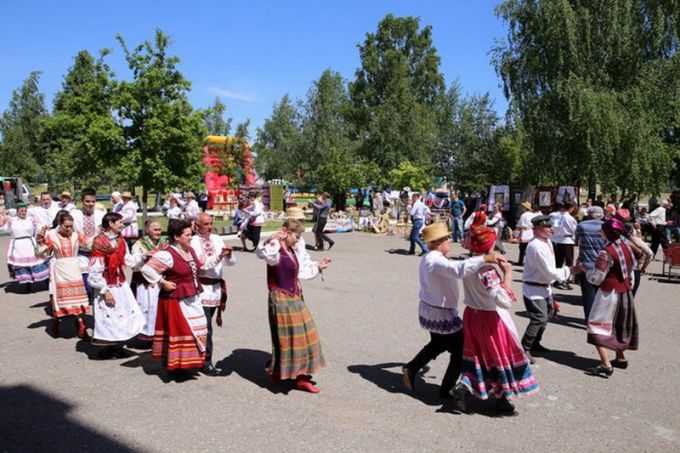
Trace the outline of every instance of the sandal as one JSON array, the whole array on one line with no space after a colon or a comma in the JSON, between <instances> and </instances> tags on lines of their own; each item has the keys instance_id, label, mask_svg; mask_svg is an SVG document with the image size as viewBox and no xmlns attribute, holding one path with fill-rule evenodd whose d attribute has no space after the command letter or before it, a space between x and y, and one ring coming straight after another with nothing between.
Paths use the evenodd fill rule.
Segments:
<instances>
[{"instance_id":1,"label":"sandal","mask_svg":"<svg viewBox=\"0 0 680 453\"><path fill-rule=\"evenodd\" d=\"M605 367L605 366L601 364L596 367L585 370L585 374L591 375L594 376L600 376L605 377L607 378L613 374L613 367Z\"/></svg>"}]
</instances>

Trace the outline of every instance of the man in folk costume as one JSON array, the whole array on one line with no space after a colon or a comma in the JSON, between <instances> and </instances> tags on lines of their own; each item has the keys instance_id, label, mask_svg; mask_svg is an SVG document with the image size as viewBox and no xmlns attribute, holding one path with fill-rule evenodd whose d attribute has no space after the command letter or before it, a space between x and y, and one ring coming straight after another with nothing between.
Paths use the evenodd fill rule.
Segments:
<instances>
[{"instance_id":1,"label":"man in folk costume","mask_svg":"<svg viewBox=\"0 0 680 453\"><path fill-rule=\"evenodd\" d=\"M517 223L516 228L518 230L519 250L519 255L517 264L521 266L524 264L524 259L528 245L533 237L533 228L531 220L538 215L538 207L532 206L530 202L526 201L519 205L526 210L522 213Z\"/></svg>"},{"instance_id":2,"label":"man in folk costume","mask_svg":"<svg viewBox=\"0 0 680 453\"><path fill-rule=\"evenodd\" d=\"M423 239L428 245L429 251L421 260L419 270L420 287L419 296L419 325L430 333L430 342L407 364L402 368L403 380L407 388L412 391L417 373L428 363L445 351L450 352L450 361L440 388L440 396L447 399L460 374L463 350L463 324L458 312L459 290L458 281L477 271L486 263L493 263L501 259L492 250L485 254L458 262L450 261L448 257L451 242L450 233L444 223L435 223L423 229Z\"/></svg>"},{"instance_id":3,"label":"man in folk costume","mask_svg":"<svg viewBox=\"0 0 680 453\"><path fill-rule=\"evenodd\" d=\"M93 344L100 346L99 358L106 359L117 357L126 357L130 354L121 348L123 343L140 333L144 324L143 316L125 276L126 261L131 262L132 258L128 251L127 245L120 234L122 228L121 215L117 213L107 213L102 219L102 233L93 241L88 270L88 282L95 291L94 308L95 323L94 327Z\"/></svg>"},{"instance_id":4,"label":"man in folk costume","mask_svg":"<svg viewBox=\"0 0 680 453\"><path fill-rule=\"evenodd\" d=\"M96 191L92 188L84 188L81 193L81 201L83 205L81 209L74 209L71 213L74 219L74 227L77 233L85 237L88 242L90 242L99 235L104 213L95 209L96 201ZM79 248L78 255L84 282L86 282L86 290L91 301L93 294L91 287L87 284L88 276L88 269L90 254L90 248L83 246Z\"/></svg>"},{"instance_id":5,"label":"man in folk costume","mask_svg":"<svg viewBox=\"0 0 680 453\"><path fill-rule=\"evenodd\" d=\"M52 224L59 210L59 206L53 202L50 192L42 192L40 196L40 205L31 208L28 212L28 216L34 218L36 221L37 226L39 230L46 226L52 229Z\"/></svg>"},{"instance_id":6,"label":"man in folk costume","mask_svg":"<svg viewBox=\"0 0 680 453\"><path fill-rule=\"evenodd\" d=\"M76 208L72 201L73 199L72 194L68 191L63 191L60 195L60 201L58 204L59 210L64 210L72 214L72 213Z\"/></svg>"},{"instance_id":7,"label":"man in folk costume","mask_svg":"<svg viewBox=\"0 0 680 453\"><path fill-rule=\"evenodd\" d=\"M565 266L558 269L555 265L555 255L550 238L553 233L550 216L540 215L532 218L533 232L533 239L528 243L523 274L523 298L530 320L522 339L522 344L531 363L534 363L530 352L550 352L540 343L547 325L548 319L554 315L554 304L551 286L552 282L557 281L562 282L568 280L578 269Z\"/></svg>"},{"instance_id":8,"label":"man in folk costume","mask_svg":"<svg viewBox=\"0 0 680 453\"><path fill-rule=\"evenodd\" d=\"M201 264L201 271L198 278L204 290L199 295L204 310L208 328L205 361L202 372L209 376L217 376L222 374L222 370L214 366L212 360L213 347L212 334L212 319L217 311L217 317L216 322L218 326L222 327L222 312L226 309L227 295L227 288L226 283L222 276L222 268L224 264L231 266L236 263L232 247L225 246L223 241L218 234L212 234L213 219L208 213L200 213L196 220L197 234L191 239L191 245Z\"/></svg>"}]
</instances>

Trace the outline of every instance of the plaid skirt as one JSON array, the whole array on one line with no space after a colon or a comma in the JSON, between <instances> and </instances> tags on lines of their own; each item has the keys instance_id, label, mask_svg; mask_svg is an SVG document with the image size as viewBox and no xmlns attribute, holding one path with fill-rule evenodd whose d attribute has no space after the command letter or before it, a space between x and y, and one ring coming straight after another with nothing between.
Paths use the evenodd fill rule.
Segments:
<instances>
[{"instance_id":1,"label":"plaid skirt","mask_svg":"<svg viewBox=\"0 0 680 453\"><path fill-rule=\"evenodd\" d=\"M630 290L624 293L606 292L598 289L587 323L587 341L591 344L604 347L614 351L637 350L638 346L639 329L636 314L633 294Z\"/></svg>"},{"instance_id":2,"label":"plaid skirt","mask_svg":"<svg viewBox=\"0 0 680 453\"><path fill-rule=\"evenodd\" d=\"M294 295L278 290L272 290L269 295L269 320L272 343L272 358L271 369L273 374L278 376L282 379L294 379L301 375L309 375L313 374L325 365L318 334L314 321L301 295Z\"/></svg>"}]
</instances>

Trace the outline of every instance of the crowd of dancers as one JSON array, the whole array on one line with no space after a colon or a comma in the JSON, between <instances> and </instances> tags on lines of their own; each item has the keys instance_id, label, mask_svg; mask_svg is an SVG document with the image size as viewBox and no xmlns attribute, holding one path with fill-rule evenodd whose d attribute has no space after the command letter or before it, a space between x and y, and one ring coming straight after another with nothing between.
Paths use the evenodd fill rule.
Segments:
<instances>
[{"instance_id":1,"label":"crowd of dancers","mask_svg":"<svg viewBox=\"0 0 680 453\"><path fill-rule=\"evenodd\" d=\"M496 400L496 411L503 416L517 413L511 398L536 391L540 388L531 370L535 354L550 352L542 343L549 320L556 310L551 287L580 274L582 281L585 316L588 332L587 341L595 346L602 362L586 373L609 378L615 368L627 368L624 350L637 349L638 329L633 298L639 282L639 260L647 254L637 237L626 210L618 210L603 221L601 208L594 206L588 214L599 228L587 230L575 265L560 264L552 241L554 218L536 213L529 218L531 237L520 251L524 262L522 292L530 322L521 338L508 311L519 298L510 286L512 268L503 253L494 252L498 230L488 226L485 212L476 213L463 244L472 255L464 261L448 260L452 234L442 222L422 228L423 257L419 269L419 322L430 334L430 341L402 370L404 384L412 391L418 372L445 350L452 355L440 388L441 397L452 398L463 411L468 397ZM82 209L72 205L69 192L62 194L62 203L53 203L49 194L42 194L40 206L18 205L16 218L2 220L0 228L11 234L7 260L12 276L25 287L49 279L53 335L59 335L61 319L74 317L79 337L97 346L100 360L129 355L124 345L132 339L150 342L152 357L161 360L168 372L179 378L199 370L210 377L223 374L213 363L213 319L219 327L227 300L227 287L221 270L236 263L233 251L213 230L213 217L202 211L194 220L170 218L165 238L158 220L146 220L142 237L136 237L136 215L126 215L126 205L133 198L124 191L119 212L97 209L95 190L85 188L81 194ZM299 207L288 208L281 229L256 245L255 254L266 262L272 357L265 369L273 382L292 381L297 389L313 393L320 391L311 378L325 363L315 323L303 299L300 279L314 278L331 264L331 260L312 261L302 237L305 215ZM458 281L462 281L465 313L460 317ZM94 326L91 334L85 316L93 314ZM125 275L128 268L133 272L129 282ZM616 351L615 360L610 360L609 350Z\"/></svg>"}]
</instances>

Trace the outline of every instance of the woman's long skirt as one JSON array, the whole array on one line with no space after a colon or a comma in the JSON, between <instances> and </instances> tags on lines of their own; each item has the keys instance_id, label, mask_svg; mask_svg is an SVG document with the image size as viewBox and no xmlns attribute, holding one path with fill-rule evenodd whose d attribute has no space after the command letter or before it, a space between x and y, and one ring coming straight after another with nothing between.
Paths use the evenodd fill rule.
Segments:
<instances>
[{"instance_id":1,"label":"woman's long skirt","mask_svg":"<svg viewBox=\"0 0 680 453\"><path fill-rule=\"evenodd\" d=\"M604 347L616 351L634 350L638 349L638 339L639 331L632 291L621 293L598 290L587 322L587 341L591 344Z\"/></svg>"},{"instance_id":2,"label":"woman's long skirt","mask_svg":"<svg viewBox=\"0 0 680 453\"><path fill-rule=\"evenodd\" d=\"M53 290L53 316L58 317L86 314L90 312L89 300L82 277L79 262L77 257L55 258L51 271L50 285Z\"/></svg>"},{"instance_id":3,"label":"woman's long skirt","mask_svg":"<svg viewBox=\"0 0 680 453\"><path fill-rule=\"evenodd\" d=\"M156 324L152 348L152 357L163 360L168 370L199 368L203 366L207 339L207 323L201 302L197 296L181 299L170 299L160 298L158 304L158 310L156 318Z\"/></svg>"},{"instance_id":4,"label":"woman's long skirt","mask_svg":"<svg viewBox=\"0 0 680 453\"><path fill-rule=\"evenodd\" d=\"M272 343L272 358L271 369L273 374L281 379L293 379L302 375L312 375L325 365L317 329L314 321L302 297L277 290L272 290L269 295L269 318Z\"/></svg>"},{"instance_id":5,"label":"woman's long skirt","mask_svg":"<svg viewBox=\"0 0 680 453\"><path fill-rule=\"evenodd\" d=\"M509 399L517 395L532 393L538 391L539 386L531 371L527 357L518 340L512 320L507 312L501 314L497 311L484 311L466 307L463 318L464 345L463 350L463 361L459 383L465 386L476 398L483 399L504 397Z\"/></svg>"}]
</instances>

